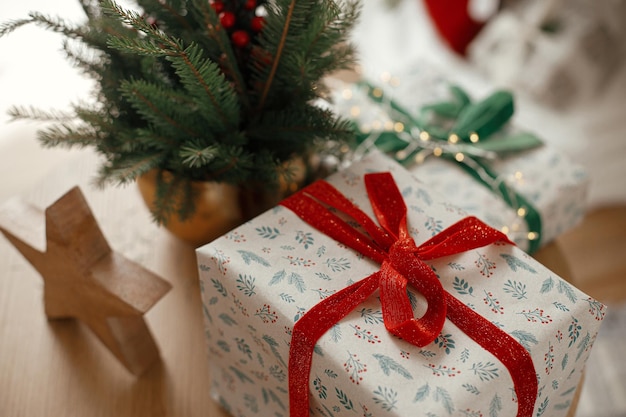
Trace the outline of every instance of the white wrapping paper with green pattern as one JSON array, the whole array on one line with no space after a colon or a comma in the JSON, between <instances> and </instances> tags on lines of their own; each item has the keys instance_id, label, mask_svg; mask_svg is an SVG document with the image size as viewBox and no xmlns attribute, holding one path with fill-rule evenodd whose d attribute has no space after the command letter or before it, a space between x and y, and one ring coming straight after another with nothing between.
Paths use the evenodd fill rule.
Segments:
<instances>
[{"instance_id":1,"label":"white wrapping paper with green pattern","mask_svg":"<svg viewBox=\"0 0 626 417\"><path fill-rule=\"evenodd\" d=\"M210 394L235 416L289 416L287 366L293 324L319 300L376 271L380 266L314 229L280 205L197 250L212 389ZM310 383L312 416L479 416L506 417L515 415L518 407L507 368L447 321L439 337L431 344L420 349L389 334L383 324L377 292L320 338L314 355ZM429 262L448 292L511 335L531 353L539 384L539 396L535 406L535 415L559 417L567 414L606 307L573 287L513 245L495 244ZM409 230L418 245L467 215L387 157L374 152L347 169L331 176L328 181L372 217L372 212L363 185L364 173L390 170L407 204ZM409 292L417 316L424 314L425 303L419 294Z\"/></svg>"}]
</instances>

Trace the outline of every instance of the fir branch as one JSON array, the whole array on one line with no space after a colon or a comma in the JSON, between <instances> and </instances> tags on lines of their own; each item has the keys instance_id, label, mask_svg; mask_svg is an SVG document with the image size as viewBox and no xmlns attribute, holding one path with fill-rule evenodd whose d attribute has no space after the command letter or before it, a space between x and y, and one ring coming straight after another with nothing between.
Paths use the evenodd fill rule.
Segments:
<instances>
[{"instance_id":1,"label":"fir branch","mask_svg":"<svg viewBox=\"0 0 626 417\"><path fill-rule=\"evenodd\" d=\"M207 126L211 128L225 131L239 127L239 108L237 100L237 96L221 73L219 66L208 59L202 59L202 51L197 45L192 44L176 57L168 56L188 93L200 100L200 104L206 121L210 122L215 112L221 121L221 126L217 125Z\"/></svg>"},{"instance_id":2,"label":"fir branch","mask_svg":"<svg viewBox=\"0 0 626 417\"><path fill-rule=\"evenodd\" d=\"M28 14L28 18L14 20L6 22L0 25L0 37L4 36L24 26L32 24L39 26L51 31L62 34L68 38L79 39L83 36L80 30L70 25L64 20L58 17L53 17L36 12L32 12Z\"/></svg>"},{"instance_id":3,"label":"fir branch","mask_svg":"<svg viewBox=\"0 0 626 417\"><path fill-rule=\"evenodd\" d=\"M39 131L37 135L39 142L45 147L56 147L61 146L69 148L79 147L96 146L98 142L98 135L90 126L73 126L64 123L62 124L58 124Z\"/></svg>"},{"instance_id":4,"label":"fir branch","mask_svg":"<svg viewBox=\"0 0 626 417\"><path fill-rule=\"evenodd\" d=\"M217 43L218 49L215 59L219 59L222 53L226 59L220 60L220 64L224 66L224 70L232 79L235 85L235 89L239 95L240 100L244 108L249 107L249 102L246 85L243 76L236 59L231 43L225 30L221 26L218 16L208 2L204 0L193 0L194 9L192 11L198 10L200 15L197 17L201 25L207 28L209 36Z\"/></svg>"},{"instance_id":5,"label":"fir branch","mask_svg":"<svg viewBox=\"0 0 626 417\"><path fill-rule=\"evenodd\" d=\"M11 106L7 112L8 116L10 117L10 121L25 120L25 119L46 122L51 121L55 121L59 122L75 120L76 116L74 114L62 111L51 109L53 110L44 110L31 106Z\"/></svg>"},{"instance_id":6,"label":"fir branch","mask_svg":"<svg viewBox=\"0 0 626 417\"><path fill-rule=\"evenodd\" d=\"M172 113L181 109L181 105L185 98L172 91L165 91L162 87L140 80L124 81L119 89L125 97L134 105L135 109L154 125L162 128L168 131L168 126L174 129L192 137L197 137L198 134L180 123ZM169 108L165 109L157 103L167 104ZM170 132L175 135L175 131Z\"/></svg>"},{"instance_id":7,"label":"fir branch","mask_svg":"<svg viewBox=\"0 0 626 417\"><path fill-rule=\"evenodd\" d=\"M181 149L179 154L182 159L182 164L188 166L191 168L198 168L206 165L218 157L217 146L213 145L200 149L190 146L183 146Z\"/></svg>"},{"instance_id":8,"label":"fir branch","mask_svg":"<svg viewBox=\"0 0 626 417\"><path fill-rule=\"evenodd\" d=\"M110 36L107 42L108 46L115 49L126 52L133 52L140 55L157 57L167 55L167 51L163 49L161 45L156 44L151 38L146 39L138 38L133 38L114 36Z\"/></svg>"},{"instance_id":9,"label":"fir branch","mask_svg":"<svg viewBox=\"0 0 626 417\"><path fill-rule=\"evenodd\" d=\"M158 12L159 20L164 19L166 24L172 22L177 24L187 30L192 30L192 28L187 20L176 9L176 8L171 5L172 1L148 0L137 0L137 2L142 9L147 10L155 10L155 12L159 10L165 11L168 15L164 15ZM183 6L182 2L177 6L181 7ZM172 18L170 19L166 19L166 16Z\"/></svg>"},{"instance_id":10,"label":"fir branch","mask_svg":"<svg viewBox=\"0 0 626 417\"><path fill-rule=\"evenodd\" d=\"M168 218L174 213L178 213L178 216L181 221L186 219L194 208L193 193L191 182L187 179L181 177L177 177L166 179L164 171L159 171L157 175L155 200L153 202L155 208L151 211L154 221L158 224L165 224Z\"/></svg>"},{"instance_id":11,"label":"fir branch","mask_svg":"<svg viewBox=\"0 0 626 417\"><path fill-rule=\"evenodd\" d=\"M257 109L259 113L264 109L269 92L275 77L278 66L279 65L291 23L291 21L296 3L296 0L291 0L286 15L282 33L273 60L271 69L267 79L265 81L262 93Z\"/></svg>"},{"instance_id":12,"label":"fir branch","mask_svg":"<svg viewBox=\"0 0 626 417\"><path fill-rule=\"evenodd\" d=\"M124 185L133 182L138 177L154 168L158 167L164 156L161 152L149 155L143 155L133 158L126 158L123 160L116 160L110 161L101 167L95 182L96 185L101 188L109 184L120 185Z\"/></svg>"}]
</instances>

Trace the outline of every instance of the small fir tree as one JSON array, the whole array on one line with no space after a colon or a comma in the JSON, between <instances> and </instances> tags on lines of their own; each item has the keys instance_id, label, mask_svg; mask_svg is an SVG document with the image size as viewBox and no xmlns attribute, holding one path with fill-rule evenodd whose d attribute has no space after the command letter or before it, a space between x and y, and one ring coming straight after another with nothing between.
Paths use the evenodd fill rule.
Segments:
<instances>
[{"instance_id":1,"label":"small fir tree","mask_svg":"<svg viewBox=\"0 0 626 417\"><path fill-rule=\"evenodd\" d=\"M359 14L358 0L135 0L139 11L125 9L113 1L79 0L88 19L81 25L70 24L60 18L32 12L27 18L8 22L0 26L0 37L24 25L35 24L64 35L64 50L70 60L89 76L97 80L95 104L75 104L69 114L30 108L11 108L12 119L32 119L55 122L38 133L44 146L92 147L105 158L96 181L100 184L126 184L152 169L158 169L156 206L152 214L159 223L175 211L183 219L194 211L191 181L206 180L236 184L255 183L275 187L288 159L316 150L319 144L341 143L352 138L351 124L315 103L325 94L323 79L332 72L351 67L355 52L348 42L348 35Z\"/></svg>"}]
</instances>

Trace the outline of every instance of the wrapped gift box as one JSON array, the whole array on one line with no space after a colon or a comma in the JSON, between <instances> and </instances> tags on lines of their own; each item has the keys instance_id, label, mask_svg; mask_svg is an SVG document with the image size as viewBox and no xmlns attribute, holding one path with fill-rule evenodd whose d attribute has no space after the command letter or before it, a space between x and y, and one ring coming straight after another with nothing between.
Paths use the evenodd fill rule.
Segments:
<instances>
[{"instance_id":1,"label":"wrapped gift box","mask_svg":"<svg viewBox=\"0 0 626 417\"><path fill-rule=\"evenodd\" d=\"M234 416L288 416L288 359L294 323L321 300L379 270L380 266L313 228L288 209L280 205L197 250L213 396ZM406 416L411 415L516 416L517 402L510 374L500 362L447 320L438 338L421 349L387 333L384 325L377 292L335 325L316 344L310 376L311 416ZM606 307L574 288L513 245L499 243L428 262L450 294L513 337L530 353L538 381L538 395L533 415L566 416ZM407 205L409 231L418 245L467 215L383 154L375 152L330 177L328 181L373 218L362 178L367 172L391 172ZM416 291L408 290L416 318L425 313L425 301Z\"/></svg>"},{"instance_id":2,"label":"wrapped gift box","mask_svg":"<svg viewBox=\"0 0 626 417\"><path fill-rule=\"evenodd\" d=\"M466 158L463 164L430 156L419 162L410 161L404 166L422 181L430 185L445 196L450 202L484 221L493 227L504 232L524 250L531 253L579 223L584 216L589 179L583 167L573 162L549 146L543 145L532 149L503 154L491 159L481 158L481 162L498 175L494 178L490 178L478 169L476 175L491 181L486 187L460 165L470 166L471 158ZM367 140L357 150L358 154L366 152L372 147L379 133L394 131L397 121L387 99L389 98L413 114L419 115L420 109L424 106L450 98L450 83L434 68L424 66L398 78L389 77L374 87L357 83L333 80L333 109L347 117L351 117L364 132L370 132L371 140ZM530 208L514 201L508 205L496 190L500 183L505 183L508 188L524 198L538 214L540 225L534 225L526 220ZM385 98L379 103L369 98L372 88L380 88ZM516 132L521 130L509 122L498 134ZM418 133L401 136L408 143L419 141Z\"/></svg>"}]
</instances>

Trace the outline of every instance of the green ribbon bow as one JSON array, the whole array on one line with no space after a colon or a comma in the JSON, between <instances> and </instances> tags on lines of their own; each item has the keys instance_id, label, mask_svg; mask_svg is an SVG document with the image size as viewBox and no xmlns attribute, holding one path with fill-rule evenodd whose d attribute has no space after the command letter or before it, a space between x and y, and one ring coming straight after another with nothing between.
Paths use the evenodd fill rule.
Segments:
<instances>
[{"instance_id":1,"label":"green ribbon bow","mask_svg":"<svg viewBox=\"0 0 626 417\"><path fill-rule=\"evenodd\" d=\"M473 102L463 89L454 85L450 86L451 99L423 106L415 116L384 94L382 89L374 86L365 81L361 81L356 84L366 90L369 98L375 102L386 106L390 117L394 122L394 129L374 132L363 132L357 127L357 143L372 145L384 152L392 154L404 166L423 161L426 157L433 155L454 161L480 183L489 188L524 219L528 226L529 254L540 248L541 226L541 218L539 213L526 198L515 191L492 169L488 161L514 153L535 148L543 144L539 138L528 132L519 131L509 132L504 128L514 114L514 103L512 93L502 90L496 91L481 101Z\"/></svg>"}]
</instances>

